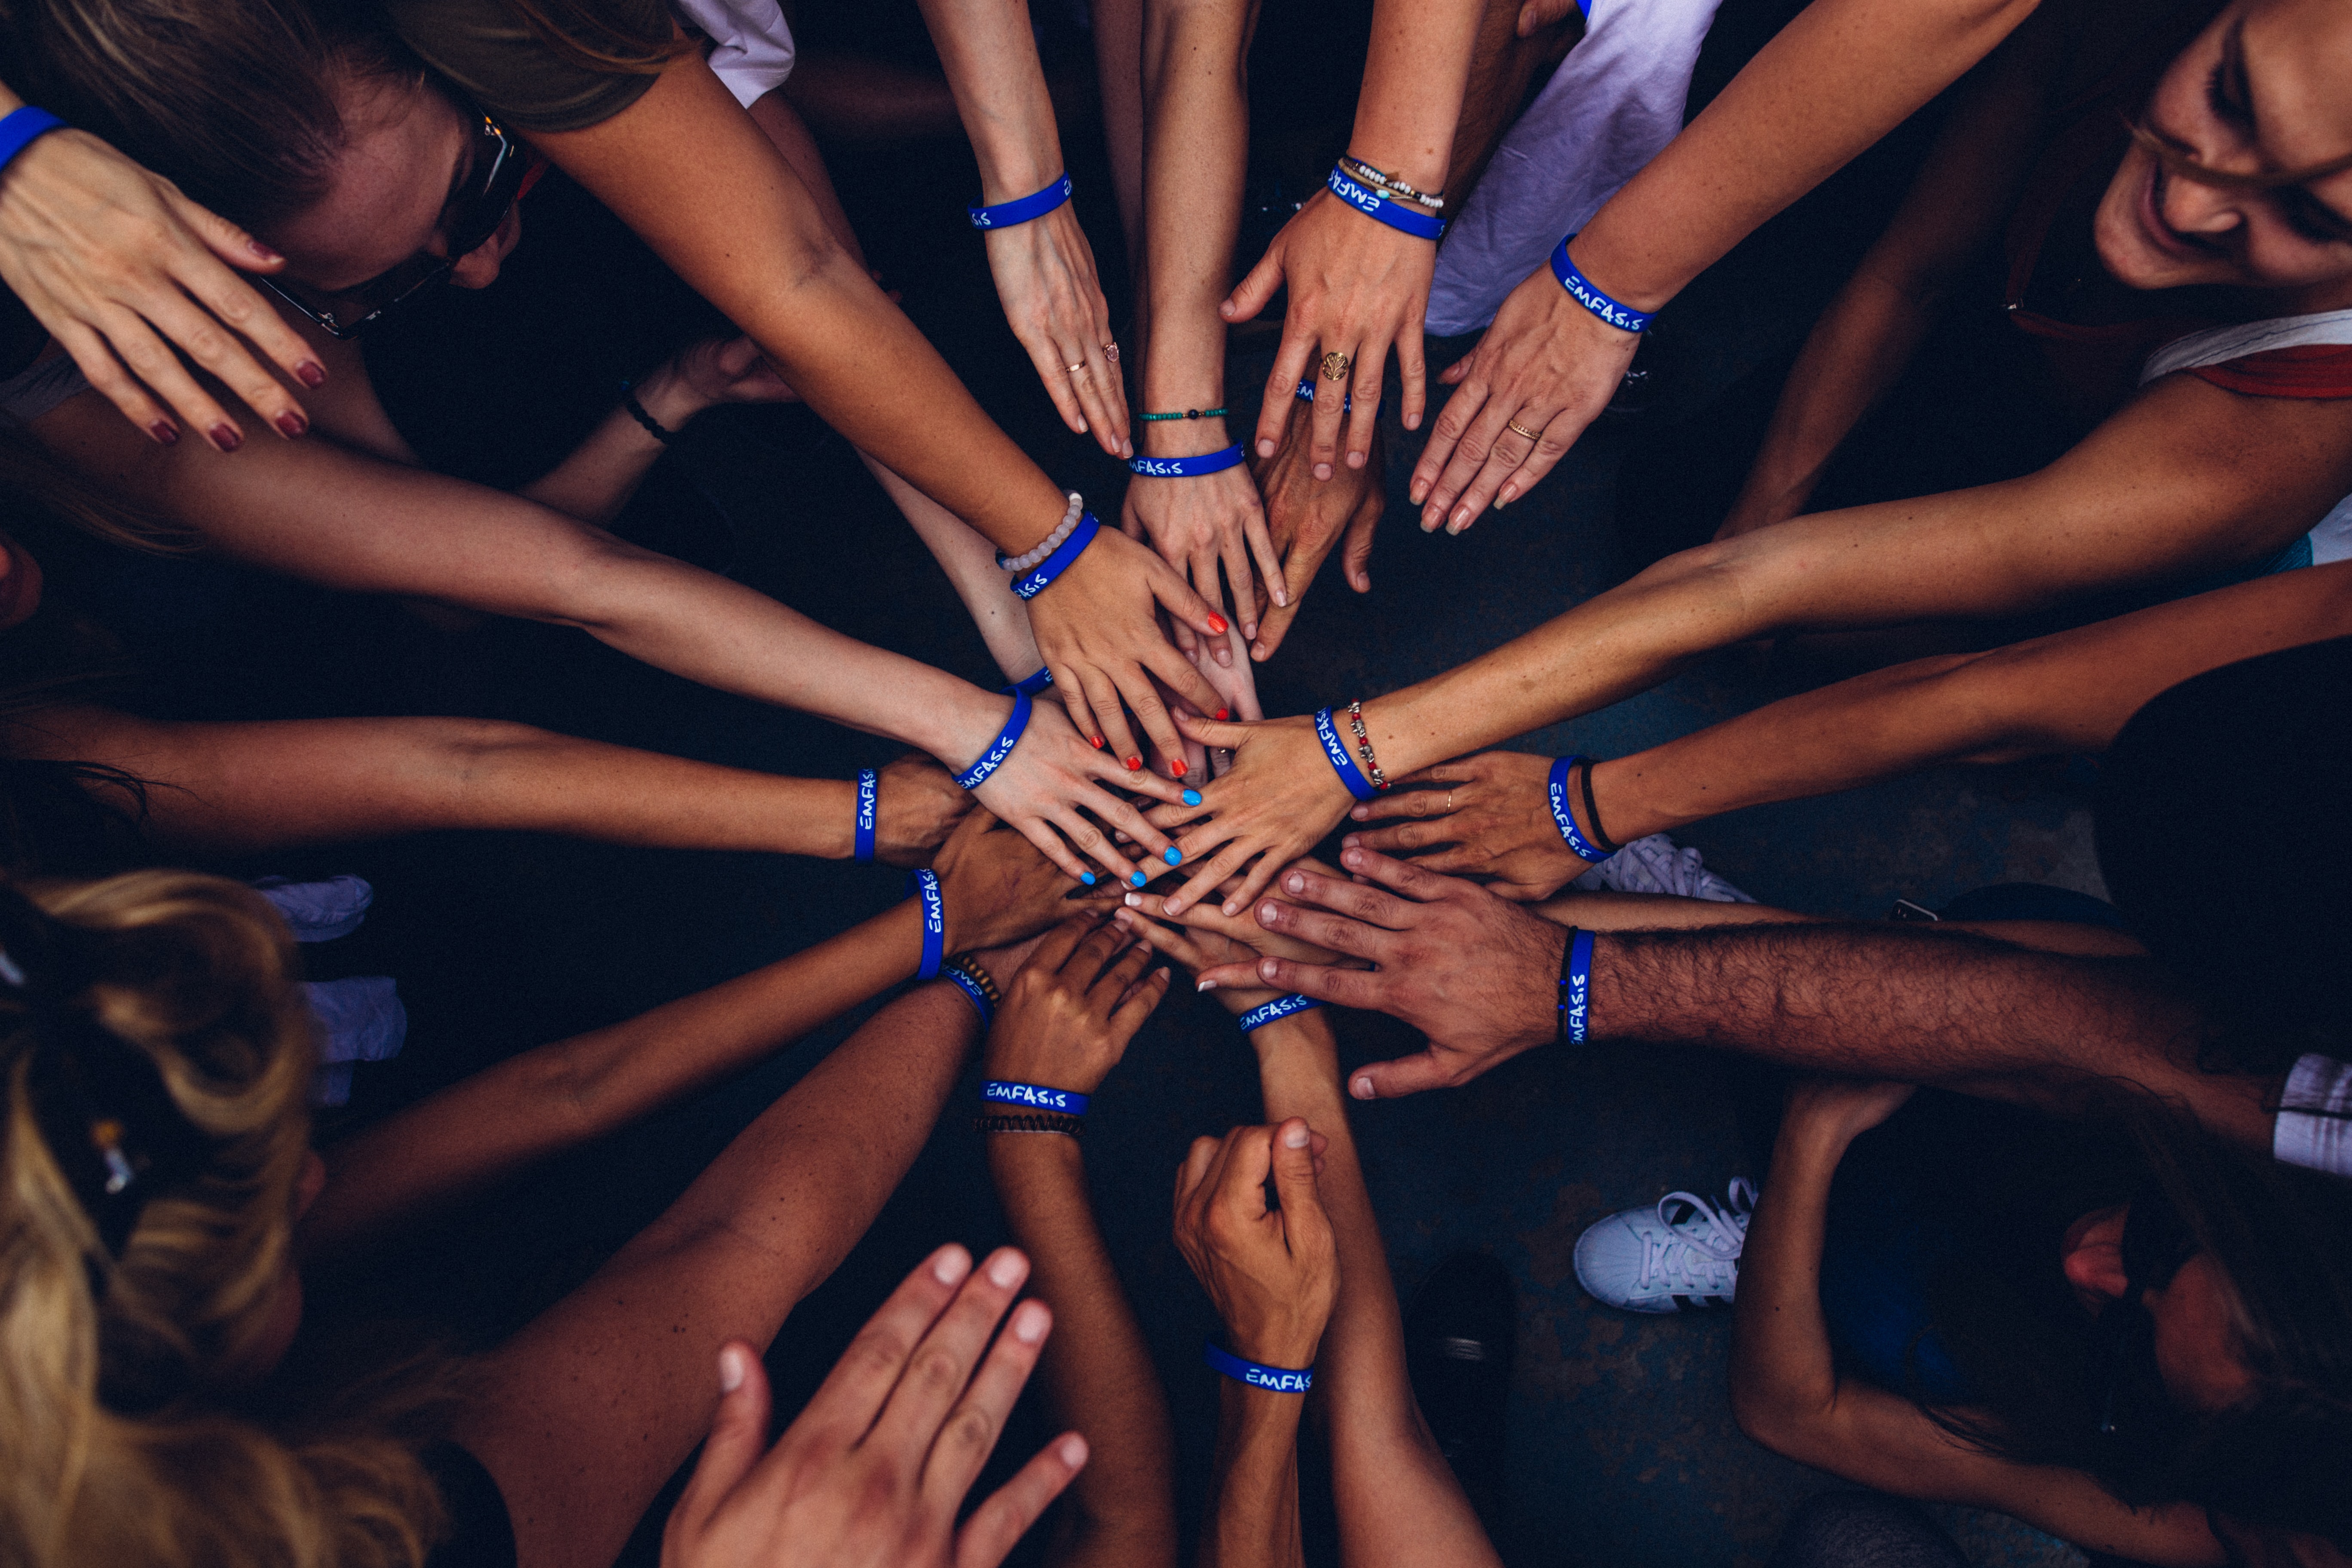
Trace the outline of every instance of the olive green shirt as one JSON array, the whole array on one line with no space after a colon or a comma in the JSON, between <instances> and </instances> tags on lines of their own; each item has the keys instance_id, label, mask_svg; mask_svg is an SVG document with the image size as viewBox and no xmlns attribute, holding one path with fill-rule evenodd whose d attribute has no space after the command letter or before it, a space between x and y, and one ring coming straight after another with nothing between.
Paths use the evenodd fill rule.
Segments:
<instances>
[{"instance_id":1,"label":"olive green shirt","mask_svg":"<svg viewBox=\"0 0 2352 1568\"><path fill-rule=\"evenodd\" d=\"M631 106L656 80L652 74L595 69L568 58L552 47L503 0L387 0L387 9L399 34L411 48L492 116L516 131L566 132L596 125ZM620 31L658 36L671 26L663 0L574 0L575 4L610 17Z\"/></svg>"}]
</instances>

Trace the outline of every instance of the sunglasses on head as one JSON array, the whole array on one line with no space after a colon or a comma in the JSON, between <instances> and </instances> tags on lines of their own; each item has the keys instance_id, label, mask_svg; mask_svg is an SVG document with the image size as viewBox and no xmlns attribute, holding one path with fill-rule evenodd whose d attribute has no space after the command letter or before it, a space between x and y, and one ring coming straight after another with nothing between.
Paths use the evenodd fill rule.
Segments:
<instances>
[{"instance_id":1,"label":"sunglasses on head","mask_svg":"<svg viewBox=\"0 0 2352 1568\"><path fill-rule=\"evenodd\" d=\"M343 342L354 338L401 302L446 278L457 261L488 241L499 230L538 165L531 150L487 115L479 115L472 174L465 186L452 197L441 226L447 239L442 255L421 252L362 284L326 294L263 277L255 279L333 338Z\"/></svg>"}]
</instances>

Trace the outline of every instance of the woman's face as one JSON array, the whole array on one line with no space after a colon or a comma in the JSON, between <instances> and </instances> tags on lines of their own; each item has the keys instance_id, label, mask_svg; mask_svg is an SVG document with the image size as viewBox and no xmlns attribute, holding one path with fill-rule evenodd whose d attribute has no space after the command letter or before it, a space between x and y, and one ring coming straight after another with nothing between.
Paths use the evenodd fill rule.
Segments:
<instances>
[{"instance_id":1,"label":"woman's face","mask_svg":"<svg viewBox=\"0 0 2352 1568\"><path fill-rule=\"evenodd\" d=\"M2168 1395L2184 1409L2215 1411L2232 1404L2251 1387L2252 1374L2239 1357L2227 1279L2209 1252L2192 1255L2163 1287L2143 1290L2142 1302L2154 1324L2156 1363ZM2095 1315L2107 1301L2122 1298L2131 1289L2123 1264L2122 1237L2129 1205L2090 1214L2071 1227L2062 1246L2062 1267L2079 1300Z\"/></svg>"},{"instance_id":2,"label":"woman's face","mask_svg":"<svg viewBox=\"0 0 2352 1568\"><path fill-rule=\"evenodd\" d=\"M338 92L347 131L347 143L334 168L331 186L319 201L264 237L288 258L287 277L315 293L329 295L353 289L419 254L444 256L453 198L472 187L484 141L478 118L469 120L446 97L420 82L354 79L345 75ZM456 260L447 278L461 287L488 287L520 237L520 205L516 205L489 239Z\"/></svg>"},{"instance_id":3,"label":"woman's face","mask_svg":"<svg viewBox=\"0 0 2352 1568\"><path fill-rule=\"evenodd\" d=\"M2322 165L2352 153L2352 9L2338 0L2237 0L2174 61L2156 88L2144 119L2147 129L2176 155L2203 168L2229 174L2273 174ZM2095 239L2103 262L2117 279L2138 289L2214 284L2290 292L2294 312L2352 304L2352 169L2298 185L2245 188L2204 184L2175 174L2151 149L2134 141L2108 188L2095 217Z\"/></svg>"}]
</instances>

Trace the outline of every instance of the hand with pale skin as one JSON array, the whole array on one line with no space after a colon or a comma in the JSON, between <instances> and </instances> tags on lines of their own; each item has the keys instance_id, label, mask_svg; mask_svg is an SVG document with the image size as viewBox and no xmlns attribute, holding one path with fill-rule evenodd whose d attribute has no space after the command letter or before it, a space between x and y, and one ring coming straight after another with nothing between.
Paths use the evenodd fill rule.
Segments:
<instances>
[{"instance_id":1,"label":"hand with pale skin","mask_svg":"<svg viewBox=\"0 0 2352 1568\"><path fill-rule=\"evenodd\" d=\"M1129 893L1112 919L1158 952L1197 976L1207 970L1250 964L1268 954L1304 963L1339 966L1348 962L1337 953L1257 926L1247 915L1228 916L1213 904L1192 905L1179 917L1167 916L1162 900L1148 893ZM1197 988L1210 992L1236 1016L1284 993L1262 987L1231 987L1202 984ZM1315 862L1300 863L1322 872L1328 869Z\"/></svg>"},{"instance_id":2,"label":"hand with pale skin","mask_svg":"<svg viewBox=\"0 0 2352 1568\"><path fill-rule=\"evenodd\" d=\"M950 1246L934 1254L885 1301L812 1399L772 1447L766 1441L772 1405L759 1354L740 1340L719 1350L720 1397L709 1440L663 1534L663 1568L994 1568L1086 1464L1088 1447L1075 1430L1054 1440L958 1526L958 1514L1035 1364L1053 1323L1044 1301L1013 1302L1030 1268L1026 1258L1011 1247L993 1253L976 1271L963 1247Z\"/></svg>"},{"instance_id":3,"label":"hand with pale skin","mask_svg":"<svg viewBox=\"0 0 2352 1568\"><path fill-rule=\"evenodd\" d=\"M1244 467L1239 466L1213 474L1181 478L1135 477L1127 487L1122 526L1129 538L1146 541L1211 604L1224 602L1218 574L1222 564L1244 639L1255 637L1258 625L1259 591L1252 559L1269 583L1279 582L1281 566L1256 486ZM1170 627L1179 648L1189 654L1203 645L1217 664L1231 664L1234 654L1223 637L1199 637L1179 620ZM1217 431L1186 444L1211 452L1222 446L1222 421ZM1218 436L1216 447L1202 444Z\"/></svg>"},{"instance_id":4,"label":"hand with pale skin","mask_svg":"<svg viewBox=\"0 0 2352 1568\"><path fill-rule=\"evenodd\" d=\"M1165 966L1145 974L1154 952L1098 909L1061 922L1040 942L1003 991L984 1051L985 1077L1092 1095L1120 1059L1137 1030L1168 993L1171 974Z\"/></svg>"},{"instance_id":5,"label":"hand with pale skin","mask_svg":"<svg viewBox=\"0 0 2352 1568\"><path fill-rule=\"evenodd\" d=\"M875 858L882 863L904 868L927 866L974 805L973 796L955 784L952 774L934 760L914 752L877 770L875 836Z\"/></svg>"},{"instance_id":6,"label":"hand with pale skin","mask_svg":"<svg viewBox=\"0 0 2352 1568\"><path fill-rule=\"evenodd\" d=\"M1260 926L1371 963L1370 971L1307 964L1273 956L1204 972L1201 983L1297 992L1360 1010L1385 1012L1428 1036L1429 1047L1416 1056L1362 1068L1350 1077L1349 1092L1357 1099L1386 1098L1465 1083L1509 1058L1555 1039L1560 1025L1554 999L1567 931L1464 879L1444 878L1358 847L1342 852L1341 868L1360 880L1347 880L1297 866L1279 878L1280 898L1261 900L1254 914Z\"/></svg>"},{"instance_id":7,"label":"hand with pale skin","mask_svg":"<svg viewBox=\"0 0 2352 1568\"><path fill-rule=\"evenodd\" d=\"M1491 503L1498 508L1517 500L1550 471L1615 395L1642 338L1601 321L1563 289L1547 262L1513 290L1474 351L1442 374L1439 380L1458 388L1437 419L1409 485L1409 497L1422 508L1422 530L1459 534ZM1520 432L1538 432L1536 441Z\"/></svg>"},{"instance_id":8,"label":"hand with pale skin","mask_svg":"<svg viewBox=\"0 0 2352 1568\"><path fill-rule=\"evenodd\" d=\"M657 383L667 383L688 405L686 417L723 403L798 402L799 398L751 338L740 335L732 338L709 338L681 350L659 370L639 380L635 387L649 411L661 417L647 395Z\"/></svg>"},{"instance_id":9,"label":"hand with pale skin","mask_svg":"<svg viewBox=\"0 0 2352 1568\"><path fill-rule=\"evenodd\" d=\"M939 850L931 868L940 879L945 927L944 952L952 952L1000 947L1029 939L1071 913L1070 896L1077 889L1023 837L982 810L972 811Z\"/></svg>"},{"instance_id":10,"label":"hand with pale skin","mask_svg":"<svg viewBox=\"0 0 2352 1568\"><path fill-rule=\"evenodd\" d=\"M1328 479L1317 479L1310 453L1314 425L1291 398L1293 406L1276 452L1256 469L1257 483L1264 495L1270 538L1281 567L1267 574L1263 586L1271 606L1252 634L1251 657L1259 661L1270 659L1284 639L1324 561L1343 538L1342 570L1350 586L1360 594L1370 592L1369 562L1375 528L1385 509L1384 468L1377 427L1370 438L1370 460L1362 468L1349 468Z\"/></svg>"},{"instance_id":11,"label":"hand with pale skin","mask_svg":"<svg viewBox=\"0 0 2352 1568\"><path fill-rule=\"evenodd\" d=\"M1317 1189L1311 1131L1304 1118L1293 1118L1275 1127L1236 1127L1223 1139L1198 1137L1176 1175L1174 1226L1176 1243L1224 1322L1233 1353L1262 1364L1293 1370L1311 1367L1338 1291L1338 1258L1333 1235ZM1270 1175L1281 1203L1270 1209L1265 1191Z\"/></svg>"},{"instance_id":12,"label":"hand with pale skin","mask_svg":"<svg viewBox=\"0 0 2352 1568\"><path fill-rule=\"evenodd\" d=\"M1066 874L1089 885L1107 868L1115 881L1127 879L1132 869L1105 826L1123 832L1144 846L1153 858L1162 858L1170 843L1118 790L1131 790L1162 801L1181 801L1181 786L1148 770L1131 770L1078 736L1063 704L1048 698L1032 700L1029 722L1009 757L973 793L982 805L1016 827ZM992 697L992 742L1012 712L1012 699Z\"/></svg>"},{"instance_id":13,"label":"hand with pale skin","mask_svg":"<svg viewBox=\"0 0 2352 1568\"><path fill-rule=\"evenodd\" d=\"M298 385L317 387L327 374L305 342L237 272L269 273L281 268L284 258L93 135L68 129L37 137L0 173L0 279L66 351L90 382L131 424L165 447L192 428L222 452L234 451L244 440L243 428L199 382L182 354L249 406L266 426L289 438L307 431L310 416L265 359ZM22 100L0 86L0 113L19 108Z\"/></svg>"},{"instance_id":14,"label":"hand with pale skin","mask_svg":"<svg viewBox=\"0 0 2352 1568\"><path fill-rule=\"evenodd\" d=\"M1382 825L1346 835L1342 847L1361 847L1390 856L1412 854L1413 865L1435 874L1480 878L1490 891L1508 900L1533 902L1548 899L1594 865L1569 850L1551 811L1548 790L1552 758L1496 751L1432 767L1394 782L1396 787L1371 802L1358 803L1348 815L1355 822Z\"/></svg>"},{"instance_id":15,"label":"hand with pale skin","mask_svg":"<svg viewBox=\"0 0 2352 1568\"><path fill-rule=\"evenodd\" d=\"M1106 453L1123 458L1133 455L1123 379L1115 357L1115 340L1090 247L1077 220L1074 202L1030 222L987 231L984 241L991 270L1010 326L1029 355L1065 423L1076 434L1091 434Z\"/></svg>"},{"instance_id":16,"label":"hand with pale skin","mask_svg":"<svg viewBox=\"0 0 2352 1568\"><path fill-rule=\"evenodd\" d=\"M1238 885L1221 899L1226 913L1237 913L1263 889L1277 869L1307 854L1345 815L1351 799L1325 755L1310 717L1292 716L1247 724L1202 720L1184 715L1179 720L1187 737L1234 752L1234 766L1219 779L1199 785L1200 805L1155 806L1148 816L1160 829L1177 834L1176 846L1189 874L1185 885L1168 900L1171 915L1213 896L1231 879Z\"/></svg>"},{"instance_id":17,"label":"hand with pale skin","mask_svg":"<svg viewBox=\"0 0 2352 1568\"><path fill-rule=\"evenodd\" d=\"M1151 684L1154 677L1205 713L1221 708L1213 688L1159 628L1160 610L1201 634L1223 637L1231 624L1150 548L1107 526L1074 563L1025 605L1036 643L1073 717L1083 723L1089 715L1108 753L1135 773L1144 771L1145 759L1126 718L1130 708L1160 761L1181 757L1181 740L1166 705ZM1131 786L1168 800L1174 797L1137 781Z\"/></svg>"}]
</instances>

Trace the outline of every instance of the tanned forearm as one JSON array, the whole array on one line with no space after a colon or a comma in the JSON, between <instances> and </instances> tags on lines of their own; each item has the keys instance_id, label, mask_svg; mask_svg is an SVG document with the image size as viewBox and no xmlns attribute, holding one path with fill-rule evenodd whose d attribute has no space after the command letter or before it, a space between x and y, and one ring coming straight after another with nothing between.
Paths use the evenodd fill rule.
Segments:
<instances>
[{"instance_id":1,"label":"tanned forearm","mask_svg":"<svg viewBox=\"0 0 2352 1568\"><path fill-rule=\"evenodd\" d=\"M1199 1551L1200 1568L1295 1568L1304 1563L1298 1509L1297 1436L1303 1402L1299 1395L1254 1389L1228 1377L1222 1381L1220 1419L1212 1481L1212 1515Z\"/></svg>"},{"instance_id":2,"label":"tanned forearm","mask_svg":"<svg viewBox=\"0 0 2352 1568\"><path fill-rule=\"evenodd\" d=\"M1091 1454L1087 1468L1071 1486L1050 1560L1058 1565L1172 1565L1177 1552L1172 1427L1150 1351L1128 1302L1092 1214L1080 1144L1075 1139L1051 1134L998 1133L985 1137L989 1166L1016 1242L1032 1259L1031 1291L1053 1308L1055 1330L1041 1362L1044 1384L1058 1419L1083 1432Z\"/></svg>"}]
</instances>

